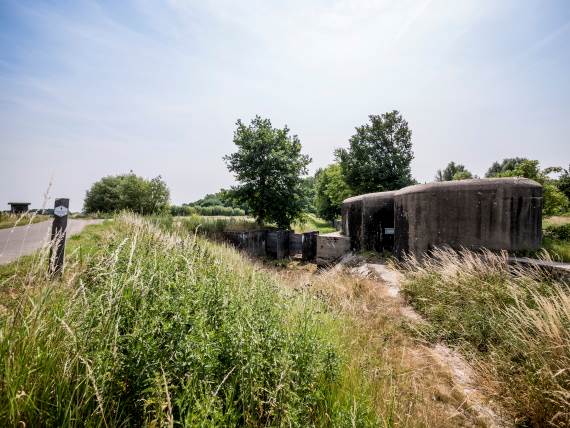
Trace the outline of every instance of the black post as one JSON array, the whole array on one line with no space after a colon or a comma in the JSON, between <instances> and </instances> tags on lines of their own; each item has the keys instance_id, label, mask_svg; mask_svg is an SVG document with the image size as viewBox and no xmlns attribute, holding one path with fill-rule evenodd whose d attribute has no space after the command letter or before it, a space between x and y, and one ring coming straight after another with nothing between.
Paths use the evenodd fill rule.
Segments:
<instances>
[{"instance_id":1,"label":"black post","mask_svg":"<svg viewBox=\"0 0 570 428\"><path fill-rule=\"evenodd\" d=\"M60 198L55 200L54 209L54 217L52 225L50 258L49 271L51 275L58 276L62 274L64 261L65 247L66 232L69 208L69 199L65 198Z\"/></svg>"}]
</instances>

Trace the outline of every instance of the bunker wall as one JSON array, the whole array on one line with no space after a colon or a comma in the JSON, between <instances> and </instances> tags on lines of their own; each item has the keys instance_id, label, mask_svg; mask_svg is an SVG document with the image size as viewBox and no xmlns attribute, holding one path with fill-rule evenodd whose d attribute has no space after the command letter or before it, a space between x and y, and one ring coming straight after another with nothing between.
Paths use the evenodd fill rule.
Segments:
<instances>
[{"instance_id":1,"label":"bunker wall","mask_svg":"<svg viewBox=\"0 0 570 428\"><path fill-rule=\"evenodd\" d=\"M420 255L437 246L449 246L456 249L464 248L477 249L482 248L513 251L524 250L535 250L540 247L542 236L541 226L542 216L542 187L534 181L521 178L501 178L497 179L476 179L411 186L396 192L394 205L395 219L395 254L400 257L407 252Z\"/></svg>"},{"instance_id":2,"label":"bunker wall","mask_svg":"<svg viewBox=\"0 0 570 428\"><path fill-rule=\"evenodd\" d=\"M346 199L341 206L342 224L342 234L345 236L350 238L350 249L357 251L361 249L362 225L363 195Z\"/></svg>"},{"instance_id":3,"label":"bunker wall","mask_svg":"<svg viewBox=\"0 0 570 428\"><path fill-rule=\"evenodd\" d=\"M392 251L394 240L394 196L395 192L381 192L371 194L363 195L362 216L361 249L366 250L381 252L385 250Z\"/></svg>"}]
</instances>

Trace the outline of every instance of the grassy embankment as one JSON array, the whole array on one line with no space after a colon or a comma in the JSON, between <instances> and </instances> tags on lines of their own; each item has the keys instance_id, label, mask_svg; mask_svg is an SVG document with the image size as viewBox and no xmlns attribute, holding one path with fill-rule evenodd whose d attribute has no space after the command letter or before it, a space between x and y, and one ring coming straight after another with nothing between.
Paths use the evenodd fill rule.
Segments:
<instances>
[{"instance_id":1,"label":"grassy embankment","mask_svg":"<svg viewBox=\"0 0 570 428\"><path fill-rule=\"evenodd\" d=\"M570 262L570 215L563 216L556 216L544 219L543 226L544 226L543 243L543 247L548 253L553 260L566 262Z\"/></svg>"},{"instance_id":2,"label":"grassy embankment","mask_svg":"<svg viewBox=\"0 0 570 428\"><path fill-rule=\"evenodd\" d=\"M482 256L467 251L456 253L450 250L439 250L422 262L412 258L403 263L405 278L403 289L410 302L429 322L423 329L423 336L432 342L443 341L459 349L473 362L481 376L481 384L487 392L511 411L521 426L569 426L570 419L570 285L556 280L537 270L508 267L506 256L487 253Z\"/></svg>"},{"instance_id":3,"label":"grassy embankment","mask_svg":"<svg viewBox=\"0 0 570 428\"><path fill-rule=\"evenodd\" d=\"M39 215L34 213L17 214L0 213L0 229L10 228L20 226L41 222L50 219L50 216L43 215Z\"/></svg>"},{"instance_id":4,"label":"grassy embankment","mask_svg":"<svg viewBox=\"0 0 570 428\"><path fill-rule=\"evenodd\" d=\"M99 426L131 425L250 426L377 426L378 418L367 393L370 382L358 368L346 364L347 353L342 333L343 321L327 311L319 301L278 287L273 277L260 271L232 249L192 236L166 233L142 218L127 215L101 226L92 227L70 241L64 278L52 281L46 274L46 251L3 269L1 287L3 304L0 313L0 419L2 425Z\"/></svg>"}]
</instances>

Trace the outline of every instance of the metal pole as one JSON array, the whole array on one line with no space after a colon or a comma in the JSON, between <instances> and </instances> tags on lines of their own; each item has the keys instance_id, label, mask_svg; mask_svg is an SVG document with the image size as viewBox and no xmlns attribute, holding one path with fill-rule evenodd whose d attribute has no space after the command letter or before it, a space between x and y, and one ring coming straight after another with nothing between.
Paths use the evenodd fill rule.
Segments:
<instances>
[{"instance_id":1,"label":"metal pole","mask_svg":"<svg viewBox=\"0 0 570 428\"><path fill-rule=\"evenodd\" d=\"M69 199L65 198L59 198L55 200L54 207L54 217L52 225L50 258L49 271L52 276L59 276L63 273L63 269L65 249L65 244L67 224L69 209Z\"/></svg>"}]
</instances>

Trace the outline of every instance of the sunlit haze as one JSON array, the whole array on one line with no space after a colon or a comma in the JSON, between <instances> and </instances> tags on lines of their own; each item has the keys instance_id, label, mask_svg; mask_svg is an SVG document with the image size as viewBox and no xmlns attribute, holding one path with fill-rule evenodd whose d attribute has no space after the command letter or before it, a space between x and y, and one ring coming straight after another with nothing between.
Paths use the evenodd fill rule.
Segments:
<instances>
[{"instance_id":1,"label":"sunlit haze","mask_svg":"<svg viewBox=\"0 0 570 428\"><path fill-rule=\"evenodd\" d=\"M170 187L172 203L189 202L234 183L221 157L234 150L232 136L237 118L248 121L257 114L270 118L274 126L288 125L300 138L304 152L312 156L311 172L334 161L334 148L346 146L355 126L366 123L368 115L398 109L412 128L414 153L413 174L418 181L428 181L451 160L461 163L474 173L482 176L493 161L518 155L540 160L542 167L566 164L570 148L570 2L502 0L452 1L173 1L39 1L3 0L0 4L0 207L6 210L8 200L26 200L39 208L51 180L51 197L70 197L72 210L81 210L86 189L102 176L131 171L148 178L161 175Z\"/></svg>"}]
</instances>

